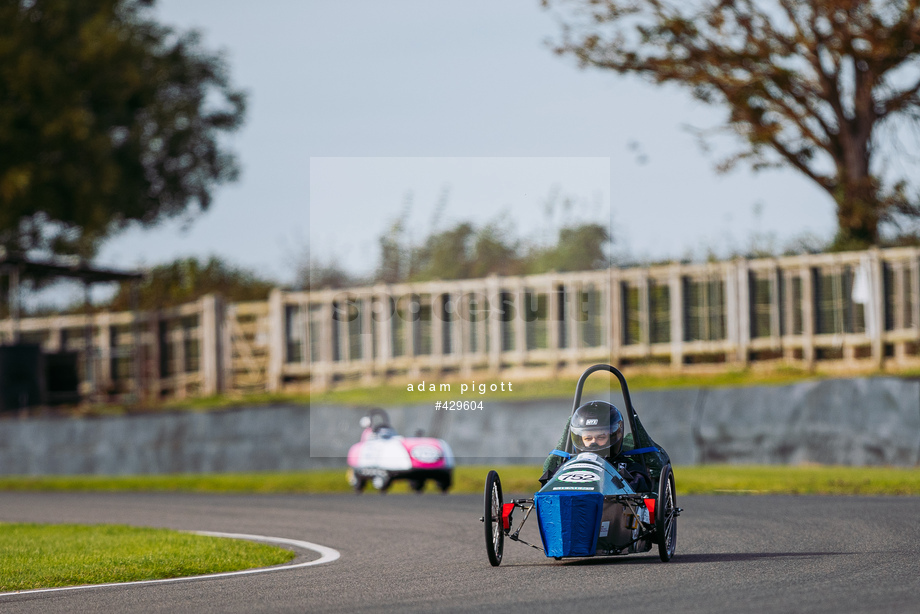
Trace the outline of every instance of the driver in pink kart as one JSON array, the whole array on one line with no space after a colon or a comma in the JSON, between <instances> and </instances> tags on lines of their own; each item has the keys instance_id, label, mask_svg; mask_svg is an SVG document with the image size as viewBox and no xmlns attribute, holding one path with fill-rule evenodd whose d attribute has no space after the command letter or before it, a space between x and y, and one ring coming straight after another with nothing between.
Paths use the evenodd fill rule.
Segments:
<instances>
[{"instance_id":1,"label":"driver in pink kart","mask_svg":"<svg viewBox=\"0 0 920 614\"><path fill-rule=\"evenodd\" d=\"M564 449L566 438L570 438L576 453L591 452L606 459L620 474L635 492L642 492L651 490L651 480L644 466L627 455L622 454L624 434L624 421L619 411L613 404L603 401L593 401L580 406L572 415L555 450L549 456L544 464L544 473L540 480L544 485L565 461L565 456L555 453Z\"/></svg>"}]
</instances>

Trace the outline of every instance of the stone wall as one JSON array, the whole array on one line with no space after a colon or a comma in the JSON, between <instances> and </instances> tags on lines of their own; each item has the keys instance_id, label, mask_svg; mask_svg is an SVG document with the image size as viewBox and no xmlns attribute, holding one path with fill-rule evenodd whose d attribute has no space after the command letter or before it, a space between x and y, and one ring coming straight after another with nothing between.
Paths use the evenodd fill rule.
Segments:
<instances>
[{"instance_id":1,"label":"stone wall","mask_svg":"<svg viewBox=\"0 0 920 614\"><path fill-rule=\"evenodd\" d=\"M892 377L804 382L788 386L723 389L688 389L633 392L633 402L646 429L669 453L675 464L717 463L883 465L920 466L920 382ZM0 475L79 474L135 474L279 471L344 466L345 453L360 435L359 419L366 409L317 405L256 407L197 413L176 413L90 418L0 419ZM386 408L399 433L410 436L418 430L447 440L462 464L540 463L557 441L572 407L569 399L526 402L483 401L483 411L435 411L433 404ZM613 402L622 407L618 394Z\"/></svg>"}]
</instances>

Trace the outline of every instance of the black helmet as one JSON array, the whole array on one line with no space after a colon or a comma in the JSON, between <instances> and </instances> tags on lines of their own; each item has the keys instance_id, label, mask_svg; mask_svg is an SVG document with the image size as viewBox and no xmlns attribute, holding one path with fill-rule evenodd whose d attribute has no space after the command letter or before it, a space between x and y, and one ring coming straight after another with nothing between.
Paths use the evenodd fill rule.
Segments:
<instances>
[{"instance_id":1,"label":"black helmet","mask_svg":"<svg viewBox=\"0 0 920 614\"><path fill-rule=\"evenodd\" d=\"M613 404L603 401L593 401L578 407L572 416L570 424L570 433L572 442L576 450L583 452L603 453L609 449L607 456L614 457L618 455L622 448L624 433L624 421L619 411ZM590 436L603 433L608 435L606 443L598 442ZM590 441L586 443L584 439L587 435Z\"/></svg>"}]
</instances>

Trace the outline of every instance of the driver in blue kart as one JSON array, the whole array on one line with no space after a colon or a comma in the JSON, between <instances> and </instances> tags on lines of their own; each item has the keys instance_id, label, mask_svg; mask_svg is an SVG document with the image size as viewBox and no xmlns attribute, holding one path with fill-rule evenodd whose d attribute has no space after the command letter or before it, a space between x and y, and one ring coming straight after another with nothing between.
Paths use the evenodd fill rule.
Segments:
<instances>
[{"instance_id":1,"label":"driver in blue kart","mask_svg":"<svg viewBox=\"0 0 920 614\"><path fill-rule=\"evenodd\" d=\"M593 401L579 406L571 417L555 450L549 455L544 464L544 473L540 479L541 484L546 484L566 459L565 453L556 454L564 449L567 437L571 439L574 449L578 452L591 452L606 459L619 473L635 492L645 492L651 490L651 479L645 467L641 464L622 452L624 436L624 421L620 412L613 404L603 401Z\"/></svg>"}]
</instances>

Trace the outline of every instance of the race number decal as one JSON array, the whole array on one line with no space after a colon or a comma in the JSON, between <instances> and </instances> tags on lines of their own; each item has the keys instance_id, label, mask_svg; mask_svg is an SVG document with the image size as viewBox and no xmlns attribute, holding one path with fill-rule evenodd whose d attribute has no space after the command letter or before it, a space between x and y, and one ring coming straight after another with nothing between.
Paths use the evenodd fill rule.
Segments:
<instances>
[{"instance_id":1,"label":"race number decal","mask_svg":"<svg viewBox=\"0 0 920 614\"><path fill-rule=\"evenodd\" d=\"M593 482L601 480L598 474L588 471L572 471L559 476L560 481L575 483Z\"/></svg>"}]
</instances>

